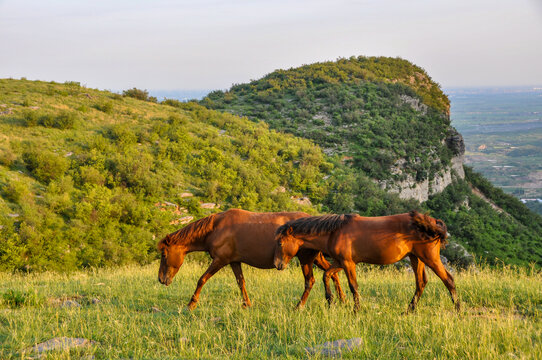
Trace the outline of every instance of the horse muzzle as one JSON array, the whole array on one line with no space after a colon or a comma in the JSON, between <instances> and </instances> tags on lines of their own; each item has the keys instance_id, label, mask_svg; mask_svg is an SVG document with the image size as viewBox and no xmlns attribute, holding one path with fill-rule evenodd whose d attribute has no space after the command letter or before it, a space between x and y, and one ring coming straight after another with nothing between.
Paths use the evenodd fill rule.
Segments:
<instances>
[{"instance_id":1,"label":"horse muzzle","mask_svg":"<svg viewBox=\"0 0 542 360\"><path fill-rule=\"evenodd\" d=\"M281 270L283 270L285 268L284 263L283 261L279 259L275 259L274 261L274 265L276 269Z\"/></svg>"},{"instance_id":2,"label":"horse muzzle","mask_svg":"<svg viewBox=\"0 0 542 360\"><path fill-rule=\"evenodd\" d=\"M172 280L167 277L161 278L163 277L158 276L158 281L162 284L168 286L171 284Z\"/></svg>"}]
</instances>

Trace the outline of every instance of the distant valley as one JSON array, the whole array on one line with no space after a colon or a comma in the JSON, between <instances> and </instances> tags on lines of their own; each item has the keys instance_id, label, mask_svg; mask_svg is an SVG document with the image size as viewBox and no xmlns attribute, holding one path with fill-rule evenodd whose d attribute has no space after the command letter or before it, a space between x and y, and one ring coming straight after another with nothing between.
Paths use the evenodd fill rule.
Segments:
<instances>
[{"instance_id":1,"label":"distant valley","mask_svg":"<svg viewBox=\"0 0 542 360\"><path fill-rule=\"evenodd\" d=\"M451 113L452 123L464 137L466 149L465 162L506 192L519 198L535 211L542 213L542 163L542 87L528 87L524 88L493 88L447 89L451 103Z\"/></svg>"}]
</instances>

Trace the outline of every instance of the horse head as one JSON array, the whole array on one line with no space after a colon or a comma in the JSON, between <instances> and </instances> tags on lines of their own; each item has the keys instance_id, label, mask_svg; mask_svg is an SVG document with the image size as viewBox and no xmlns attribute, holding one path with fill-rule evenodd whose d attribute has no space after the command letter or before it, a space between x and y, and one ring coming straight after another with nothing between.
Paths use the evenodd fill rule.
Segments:
<instances>
[{"instance_id":1,"label":"horse head","mask_svg":"<svg viewBox=\"0 0 542 360\"><path fill-rule=\"evenodd\" d=\"M186 252L186 247L181 244L176 244L172 242L170 235L166 235L157 245L158 250L161 254L161 259L158 277L159 282L167 286L171 283L174 277L183 263Z\"/></svg>"},{"instance_id":2,"label":"horse head","mask_svg":"<svg viewBox=\"0 0 542 360\"><path fill-rule=\"evenodd\" d=\"M275 266L278 270L282 270L286 267L289 262L297 253L300 247L303 243L303 241L293 236L293 232L292 228L286 224L278 228L275 236L276 244L274 258L273 262Z\"/></svg>"}]
</instances>

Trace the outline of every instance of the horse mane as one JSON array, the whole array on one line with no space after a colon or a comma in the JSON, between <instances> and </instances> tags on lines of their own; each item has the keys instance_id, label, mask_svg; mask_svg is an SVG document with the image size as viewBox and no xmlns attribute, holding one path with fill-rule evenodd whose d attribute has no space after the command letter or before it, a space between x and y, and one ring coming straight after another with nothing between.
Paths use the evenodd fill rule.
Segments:
<instances>
[{"instance_id":1,"label":"horse mane","mask_svg":"<svg viewBox=\"0 0 542 360\"><path fill-rule=\"evenodd\" d=\"M283 236L287 234L298 235L323 235L331 233L339 229L350 221L355 215L353 214L343 214L341 215L334 214L330 215L326 215L305 217L290 221L281 226L277 229L276 234Z\"/></svg>"},{"instance_id":2,"label":"horse mane","mask_svg":"<svg viewBox=\"0 0 542 360\"><path fill-rule=\"evenodd\" d=\"M436 237L443 245L446 244L447 232L447 228L445 224L442 220L432 218L426 214L421 214L413 209L409 214L411 219L412 227L416 230L423 240L428 241L434 241ZM431 221L435 219L435 224Z\"/></svg>"},{"instance_id":3,"label":"horse mane","mask_svg":"<svg viewBox=\"0 0 542 360\"><path fill-rule=\"evenodd\" d=\"M211 214L211 215L193 222L182 228L178 230L173 233L166 235L158 244L158 248L160 249L164 246L169 246L177 244L184 244L192 242L203 238L209 234L214 228L214 221L217 214Z\"/></svg>"}]
</instances>

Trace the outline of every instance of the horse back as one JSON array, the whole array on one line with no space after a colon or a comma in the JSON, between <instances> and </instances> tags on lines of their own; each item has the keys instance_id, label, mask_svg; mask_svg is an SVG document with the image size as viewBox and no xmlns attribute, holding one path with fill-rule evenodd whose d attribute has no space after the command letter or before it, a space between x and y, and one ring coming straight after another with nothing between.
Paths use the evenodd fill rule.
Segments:
<instances>
[{"instance_id":1,"label":"horse back","mask_svg":"<svg viewBox=\"0 0 542 360\"><path fill-rule=\"evenodd\" d=\"M341 254L346 258L350 258L356 262L364 262L378 264L386 264L393 263L403 258L412 248L412 241L413 232L409 214L400 214L398 215L375 217L367 217L357 216L340 230L334 234L330 245L335 253Z\"/></svg>"},{"instance_id":2,"label":"horse back","mask_svg":"<svg viewBox=\"0 0 542 360\"><path fill-rule=\"evenodd\" d=\"M260 213L237 209L232 209L219 214L220 215L215 222L215 230L207 237L207 246L211 255L220 256L225 258L232 262L238 261L246 263L252 266L263 268L273 268L273 257L276 243L275 238L275 232L278 227L289 221L310 215L302 212L288 212Z\"/></svg>"}]
</instances>

